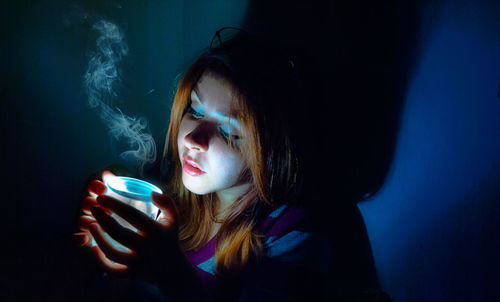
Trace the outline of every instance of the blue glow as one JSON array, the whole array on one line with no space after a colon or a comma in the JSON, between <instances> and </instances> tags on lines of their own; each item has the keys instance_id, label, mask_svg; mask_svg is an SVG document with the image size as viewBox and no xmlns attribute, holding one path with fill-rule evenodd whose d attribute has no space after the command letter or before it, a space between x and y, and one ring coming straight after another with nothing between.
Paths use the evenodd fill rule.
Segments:
<instances>
[{"instance_id":1,"label":"blue glow","mask_svg":"<svg viewBox=\"0 0 500 302\"><path fill-rule=\"evenodd\" d=\"M135 200L146 201L151 201L151 194L153 191L162 194L161 189L149 183L138 179L127 177L116 176L114 177L110 177L106 179L105 183L108 189L117 194L121 196Z\"/></svg>"},{"instance_id":2,"label":"blue glow","mask_svg":"<svg viewBox=\"0 0 500 302\"><path fill-rule=\"evenodd\" d=\"M216 111L211 111L209 115L220 122L222 124L226 124L226 123L234 127L240 131L241 131L242 128L238 121L234 118L230 117L226 114ZM191 94L192 100L196 103L198 103L198 105L191 105L191 108L199 114L205 116L207 115L203 106L203 102L202 101L199 97L194 89L193 89Z\"/></svg>"}]
</instances>

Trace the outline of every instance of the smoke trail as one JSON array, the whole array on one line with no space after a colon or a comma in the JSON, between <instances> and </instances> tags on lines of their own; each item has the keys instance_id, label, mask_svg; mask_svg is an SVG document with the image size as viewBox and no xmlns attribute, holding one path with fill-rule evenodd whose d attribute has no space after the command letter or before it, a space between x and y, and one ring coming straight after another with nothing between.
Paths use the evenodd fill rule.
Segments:
<instances>
[{"instance_id":1,"label":"smoke trail","mask_svg":"<svg viewBox=\"0 0 500 302\"><path fill-rule=\"evenodd\" d=\"M95 23L92 28L100 34L96 42L97 49L91 55L86 72L84 76L84 84L88 97L88 104L93 108L98 108L101 118L107 123L109 132L112 137L117 140L124 139L132 150L124 151L119 155L124 159L137 161L139 171L142 176L145 165L154 162L156 158L156 148L154 140L151 134L147 132L147 122L145 118L140 118L130 117L122 113L120 109L113 110L111 106L113 101L117 96L116 90L121 80L118 65L121 60L128 54L128 47L123 38L123 34L117 25L108 21L102 20Z\"/></svg>"}]
</instances>

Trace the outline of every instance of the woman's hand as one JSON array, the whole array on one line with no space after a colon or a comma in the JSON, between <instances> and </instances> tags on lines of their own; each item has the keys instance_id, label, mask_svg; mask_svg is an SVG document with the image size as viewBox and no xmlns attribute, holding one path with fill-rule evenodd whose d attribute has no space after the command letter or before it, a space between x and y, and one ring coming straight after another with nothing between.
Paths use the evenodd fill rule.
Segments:
<instances>
[{"instance_id":1,"label":"woman's hand","mask_svg":"<svg viewBox=\"0 0 500 302\"><path fill-rule=\"evenodd\" d=\"M152 198L154 202L162 211L161 217L155 221L142 212L127 204L106 195L99 195L96 200L99 205L91 207L91 214L97 221L89 224L89 230L98 245L92 248L100 262L107 271L117 274L130 273L137 274L148 280L157 281L166 275L176 273L178 264L182 261L183 254L178 241L177 211L173 201L169 196L153 193ZM122 226L106 211L111 211L124 219L140 231L138 233ZM114 239L128 249L123 249L113 242Z\"/></svg>"},{"instance_id":2,"label":"woman's hand","mask_svg":"<svg viewBox=\"0 0 500 302\"><path fill-rule=\"evenodd\" d=\"M182 253L178 240L177 210L173 200L167 195L152 193L152 201L160 208L162 212L158 220L154 220L139 210L114 198L105 195L106 187L101 181L95 180L89 184L89 196L85 197L82 206L84 214L80 217L79 226L82 231L79 236L83 237L82 245L90 246L103 268L113 274L126 276L131 274L138 275L148 280L157 281L158 278L178 268L178 264L184 261ZM110 214L112 213L118 215L136 228L138 232L133 231L123 226L114 218ZM110 171L104 171L102 177L103 179L113 175ZM91 246L91 238L95 239L97 246Z\"/></svg>"},{"instance_id":3,"label":"woman's hand","mask_svg":"<svg viewBox=\"0 0 500 302\"><path fill-rule=\"evenodd\" d=\"M156 220L152 219L141 211L112 197L105 195L106 187L102 182L96 180L89 184L89 195L83 201L82 209L85 215L80 216L79 227L84 232L78 233L81 238L81 245L89 246L104 269L110 273L120 276L138 276L157 285L165 295L174 299L189 300L197 301L205 295L203 286L194 268L183 253L178 240L178 213L173 200L170 196L152 193L152 199L155 205L161 209L161 216ZM113 217L111 213L118 215L138 230L138 233L123 226ZM103 174L103 179L113 174L106 170ZM92 237L98 245L91 246Z\"/></svg>"},{"instance_id":4,"label":"woman's hand","mask_svg":"<svg viewBox=\"0 0 500 302\"><path fill-rule=\"evenodd\" d=\"M84 215L80 216L78 222L78 226L81 231L74 234L76 240L80 246L86 246L91 247L92 243L92 236L89 230L89 224L96 222L95 218L93 217L91 212L91 208L98 205L96 198L100 195L105 194L106 190L104 183L98 180L92 180L89 184L87 189L89 195L84 198L82 202L82 210ZM111 176L115 175L109 171L104 171L102 174L102 179Z\"/></svg>"}]
</instances>

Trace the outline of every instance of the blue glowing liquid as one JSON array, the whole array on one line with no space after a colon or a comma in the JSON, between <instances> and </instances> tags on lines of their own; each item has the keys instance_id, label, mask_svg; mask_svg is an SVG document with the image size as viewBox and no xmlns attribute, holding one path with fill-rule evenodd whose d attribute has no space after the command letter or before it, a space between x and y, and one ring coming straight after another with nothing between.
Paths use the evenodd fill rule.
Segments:
<instances>
[{"instance_id":1,"label":"blue glowing liquid","mask_svg":"<svg viewBox=\"0 0 500 302\"><path fill-rule=\"evenodd\" d=\"M108 189L120 196L123 197L134 200L139 201L151 202L151 194L153 191L162 194L162 191L157 187L149 183L135 178L115 176L116 177L110 177L106 179L105 183Z\"/></svg>"}]
</instances>

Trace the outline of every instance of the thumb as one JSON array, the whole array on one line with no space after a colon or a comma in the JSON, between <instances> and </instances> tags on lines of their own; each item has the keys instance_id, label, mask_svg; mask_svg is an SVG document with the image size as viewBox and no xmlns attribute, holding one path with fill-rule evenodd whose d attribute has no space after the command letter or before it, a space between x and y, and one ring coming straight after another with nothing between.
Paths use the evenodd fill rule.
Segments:
<instances>
[{"instance_id":1,"label":"thumb","mask_svg":"<svg viewBox=\"0 0 500 302\"><path fill-rule=\"evenodd\" d=\"M157 221L167 226L173 226L171 225L177 226L178 216L178 211L173 198L166 194L161 194L156 192L152 192L151 196L154 204L160 208L162 212L160 216Z\"/></svg>"}]
</instances>

